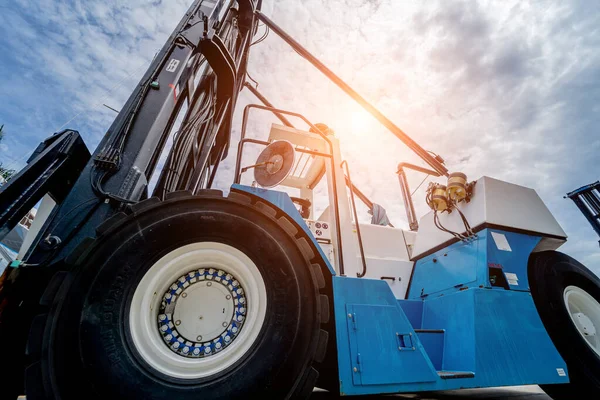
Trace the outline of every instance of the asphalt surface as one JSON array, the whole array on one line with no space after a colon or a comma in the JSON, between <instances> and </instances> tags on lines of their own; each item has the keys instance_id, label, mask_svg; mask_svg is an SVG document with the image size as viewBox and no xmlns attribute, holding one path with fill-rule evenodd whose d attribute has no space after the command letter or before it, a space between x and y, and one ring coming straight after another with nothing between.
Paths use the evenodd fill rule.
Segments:
<instances>
[{"instance_id":1,"label":"asphalt surface","mask_svg":"<svg viewBox=\"0 0 600 400\"><path fill-rule=\"evenodd\" d=\"M476 400L480 399L491 400L501 400L505 399L514 400L552 400L538 386L517 386L515 387L479 389L470 389L442 392L433 392L417 394L388 395L355 397L361 400L409 399L420 400ZM309 400L333 400L335 397L326 392L320 391L315 391Z\"/></svg>"},{"instance_id":2,"label":"asphalt surface","mask_svg":"<svg viewBox=\"0 0 600 400\"><path fill-rule=\"evenodd\" d=\"M468 389L455 391L441 392L433 392L418 394L386 395L374 396L364 396L354 397L358 400L377 400L396 399L433 400L477 400L481 399L490 400L502 400L506 399L513 400L551 400L538 386L518 386L516 387L481 389ZM316 390L309 400L330 400L339 399L339 397L332 396L328 392ZM20 396L18 400L26 400L25 396Z\"/></svg>"}]
</instances>

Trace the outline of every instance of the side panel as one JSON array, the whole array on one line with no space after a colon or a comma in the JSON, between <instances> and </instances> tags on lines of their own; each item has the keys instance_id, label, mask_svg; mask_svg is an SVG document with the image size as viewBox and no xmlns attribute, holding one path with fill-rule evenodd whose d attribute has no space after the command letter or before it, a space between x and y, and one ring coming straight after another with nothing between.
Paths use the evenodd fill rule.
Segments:
<instances>
[{"instance_id":1,"label":"side panel","mask_svg":"<svg viewBox=\"0 0 600 400\"><path fill-rule=\"evenodd\" d=\"M529 256L540 241L540 237L493 229L485 229L477 233L477 238L473 241L467 243L459 242L451 245L419 260L415 263L415 267L407 298L416 299L432 296L445 295L472 287L528 291L527 265Z\"/></svg>"},{"instance_id":2,"label":"side panel","mask_svg":"<svg viewBox=\"0 0 600 400\"><path fill-rule=\"evenodd\" d=\"M455 291L462 286L478 286L485 283L485 252L486 240L485 235L479 235L478 239L469 243L460 242L420 260L416 263L408 298L418 298L423 296L440 294L449 290Z\"/></svg>"},{"instance_id":3,"label":"side panel","mask_svg":"<svg viewBox=\"0 0 600 400\"><path fill-rule=\"evenodd\" d=\"M413 313L420 309L414 305L417 300L396 301L388 285L381 281L342 277L333 277L335 319L339 372L340 390L343 395L406 393L483 387L562 383L568 383L567 368L546 332L538 315L530 293L505 289L473 288L440 296L423 298L422 326L412 326L403 310L403 302L412 302L406 309ZM413 316L410 320L416 323L419 319Z\"/></svg>"},{"instance_id":4,"label":"side panel","mask_svg":"<svg viewBox=\"0 0 600 400\"><path fill-rule=\"evenodd\" d=\"M567 371L566 365L554 346L544 327L529 293L511 291L475 290L475 320L476 360L477 381L480 386L507 385L517 385L537 383L565 383L569 380L561 371Z\"/></svg>"},{"instance_id":5,"label":"side panel","mask_svg":"<svg viewBox=\"0 0 600 400\"><path fill-rule=\"evenodd\" d=\"M351 359L353 363L353 384L376 385L395 383L432 382L438 377L436 371L428 360L420 343L412 327L404 314L397 305L379 305L350 304L346 306Z\"/></svg>"},{"instance_id":6,"label":"side panel","mask_svg":"<svg viewBox=\"0 0 600 400\"><path fill-rule=\"evenodd\" d=\"M340 386L340 394L346 395L398 392L400 382L433 382L438 378L434 368L429 360L422 345L388 285L380 280L339 277L333 277L334 305Z\"/></svg>"},{"instance_id":7,"label":"side panel","mask_svg":"<svg viewBox=\"0 0 600 400\"><path fill-rule=\"evenodd\" d=\"M500 230L489 230L487 244L487 266L490 268L496 267L502 270L505 276L507 284L511 290L530 291L527 272L529 255L540 241L540 237L533 236L517 233L498 231Z\"/></svg>"}]
</instances>

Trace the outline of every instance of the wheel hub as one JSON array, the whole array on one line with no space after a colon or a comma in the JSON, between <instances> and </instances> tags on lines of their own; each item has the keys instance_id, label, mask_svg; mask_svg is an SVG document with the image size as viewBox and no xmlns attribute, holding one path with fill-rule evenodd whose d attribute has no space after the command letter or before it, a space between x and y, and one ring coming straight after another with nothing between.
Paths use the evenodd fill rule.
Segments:
<instances>
[{"instance_id":1,"label":"wheel hub","mask_svg":"<svg viewBox=\"0 0 600 400\"><path fill-rule=\"evenodd\" d=\"M600 329L600 303L591 295L583 289L576 286L572 285L565 288L563 296L564 296L565 305L573 323L578 332L585 340L592 350L600 357L600 336L597 334Z\"/></svg>"},{"instance_id":2,"label":"wheel hub","mask_svg":"<svg viewBox=\"0 0 600 400\"><path fill-rule=\"evenodd\" d=\"M596 336L596 330L591 320L588 316L583 313L574 313L573 318L575 323L580 332L585 336Z\"/></svg>"},{"instance_id":3,"label":"wheel hub","mask_svg":"<svg viewBox=\"0 0 600 400\"><path fill-rule=\"evenodd\" d=\"M158 317L158 329L166 345L174 352L182 357L203 358L218 353L230 345L239 333L245 320L247 306L244 291L239 282L233 275L217 268L203 268L188 273L178 278L167 290L163 296Z\"/></svg>"}]
</instances>

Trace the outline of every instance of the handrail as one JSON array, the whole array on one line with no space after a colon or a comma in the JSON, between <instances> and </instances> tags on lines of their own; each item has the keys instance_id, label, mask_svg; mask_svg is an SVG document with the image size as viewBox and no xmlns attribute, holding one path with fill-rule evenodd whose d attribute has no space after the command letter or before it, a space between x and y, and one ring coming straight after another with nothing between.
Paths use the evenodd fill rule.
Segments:
<instances>
[{"instance_id":1,"label":"handrail","mask_svg":"<svg viewBox=\"0 0 600 400\"><path fill-rule=\"evenodd\" d=\"M367 271L366 259L365 258L362 240L355 202L354 197L354 192L352 189L353 186L351 181L349 167L347 161L343 160L339 167L345 165L346 173L346 177L349 183L350 189L351 187L350 194L353 212L357 234L359 246L363 268L361 272L356 274L358 278L364 277Z\"/></svg>"},{"instance_id":2,"label":"handrail","mask_svg":"<svg viewBox=\"0 0 600 400\"><path fill-rule=\"evenodd\" d=\"M441 175L438 172L412 164L403 162L398 164L397 172L399 179L406 212L410 230L415 232L418 228L418 222L417 220L413 202L404 168L410 169L430 175L438 177Z\"/></svg>"}]
</instances>

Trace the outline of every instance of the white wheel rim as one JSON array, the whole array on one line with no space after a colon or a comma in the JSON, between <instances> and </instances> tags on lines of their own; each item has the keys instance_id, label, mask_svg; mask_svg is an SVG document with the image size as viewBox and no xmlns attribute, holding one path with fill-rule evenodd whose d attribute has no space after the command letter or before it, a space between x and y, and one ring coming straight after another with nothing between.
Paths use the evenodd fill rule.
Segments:
<instances>
[{"instance_id":1,"label":"white wheel rim","mask_svg":"<svg viewBox=\"0 0 600 400\"><path fill-rule=\"evenodd\" d=\"M572 321L577 330L592 350L600 357L600 303L586 291L576 286L568 286L564 291L564 301Z\"/></svg>"},{"instance_id":2,"label":"white wheel rim","mask_svg":"<svg viewBox=\"0 0 600 400\"><path fill-rule=\"evenodd\" d=\"M129 327L134 345L144 360L152 367L163 374L180 379L195 379L214 375L226 369L238 361L250 350L257 338L265 319L267 299L264 281L254 262L245 254L232 246L215 242L201 242L187 245L172 251L160 259L147 271L134 292L129 313ZM165 332L164 303L165 295L172 285L191 272L195 273L196 281L188 280L186 286L178 288L175 310L170 317L171 327L181 330L187 337L200 332L211 337L203 337L198 342L207 343L215 334L222 344L218 349L214 342L209 353L195 354L192 347L185 353L182 344L168 346ZM225 300L228 292L227 288L233 280L237 280L247 307L241 311L235 297ZM233 277L227 284L218 283L217 275L218 270ZM238 316L243 314L238 331L231 335L234 317ZM194 318L199 318L195 312L206 318L200 325ZM200 275L209 276L209 270L213 270L211 279L200 279ZM216 313L210 308L217 305L224 313ZM184 302L181 294L189 290ZM227 306L227 301L231 301L232 307ZM227 331L230 337L226 344ZM214 285L206 286L211 280ZM178 327L173 326L178 321Z\"/></svg>"}]
</instances>

